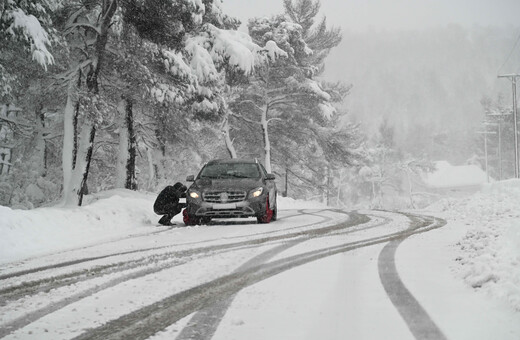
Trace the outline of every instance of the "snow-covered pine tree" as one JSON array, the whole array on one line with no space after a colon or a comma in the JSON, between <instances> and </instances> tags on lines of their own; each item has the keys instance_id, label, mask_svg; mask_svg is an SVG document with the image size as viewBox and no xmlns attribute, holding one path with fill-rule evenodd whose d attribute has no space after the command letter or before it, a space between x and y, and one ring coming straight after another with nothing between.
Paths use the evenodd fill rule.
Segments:
<instances>
[{"instance_id":1,"label":"snow-covered pine tree","mask_svg":"<svg viewBox=\"0 0 520 340\"><path fill-rule=\"evenodd\" d=\"M268 62L257 69L252 79L237 101L243 120L251 122L257 121L261 130L263 138L263 152L264 163L267 171L272 172L271 159L271 144L269 132L269 123L275 120L281 120L279 116L285 107L293 105L305 96L309 96L317 98L328 99L328 95L309 77L313 71L301 63L302 57L311 53L302 38L301 26L295 24L282 15L269 18L257 18L249 21L249 32L254 41L261 46L268 46L271 40L287 54L287 58L281 58Z\"/></svg>"},{"instance_id":2,"label":"snow-covered pine tree","mask_svg":"<svg viewBox=\"0 0 520 340\"><path fill-rule=\"evenodd\" d=\"M15 108L16 114L12 113L8 116L0 114L0 125L13 132L11 140L4 139L5 135L0 132L0 148L10 152L10 165L3 168L0 184L2 200L0 204L28 208L53 200L56 196L56 180L60 170L56 168L55 158L59 150L55 142L59 133L57 127L59 122L54 114L61 95L49 85L53 82L49 77L56 59L51 54L50 44L58 39L58 34L52 26L51 15L56 6L56 1L46 0L38 3L27 1L14 2L10 1L0 3L0 46L2 46L0 56L0 107L8 107Z\"/></svg>"},{"instance_id":3,"label":"snow-covered pine tree","mask_svg":"<svg viewBox=\"0 0 520 340\"><path fill-rule=\"evenodd\" d=\"M287 16L280 15L269 18L257 18L249 21L249 31L255 42L262 46L268 40L272 40L287 53L288 57L271 62L258 70L253 78L245 89L241 97L237 102L244 121L257 121L261 128L263 139L263 156L267 171L273 171L271 163L272 153L272 143L269 129L276 129L275 125L281 127L275 135L275 139L283 139L284 135L291 135L293 130L285 128L294 123L294 118L302 125L294 124L299 127L298 131L305 130L309 117L303 117L310 113L314 116L318 115L317 119L330 119L336 110L331 104L331 97L314 78L320 67L309 62L313 52L306 43L304 39L304 30L302 25L294 22ZM270 128L270 122L274 122Z\"/></svg>"},{"instance_id":4,"label":"snow-covered pine tree","mask_svg":"<svg viewBox=\"0 0 520 340\"><path fill-rule=\"evenodd\" d=\"M342 38L340 27L327 27L326 17L324 17L316 24L316 19L320 9L321 5L319 0L283 0L285 12L293 21L301 26L303 38L306 43L313 52L311 55L307 56L307 62L322 71L324 67L324 61L331 49L339 45Z\"/></svg>"},{"instance_id":5,"label":"snow-covered pine tree","mask_svg":"<svg viewBox=\"0 0 520 340\"><path fill-rule=\"evenodd\" d=\"M43 0L38 2L28 1L2 1L0 4L0 46L2 46L2 51L8 52L12 50L22 50L18 57L26 55L44 68L54 63L54 58L48 49L51 43L56 37L56 31L51 27L52 23L50 17L52 12L57 6L58 1L52 0ZM14 69L6 62L4 52L0 56L0 98L10 94L13 84L16 79L17 75Z\"/></svg>"},{"instance_id":6,"label":"snow-covered pine tree","mask_svg":"<svg viewBox=\"0 0 520 340\"><path fill-rule=\"evenodd\" d=\"M284 151L283 144L277 145L276 150L281 153L279 159L284 162L284 166L289 169L294 165L294 172L300 171L302 176L317 180L322 179L327 174L339 178L343 167L352 165L362 158L356 151L362 138L356 125L349 122L345 112L335 110L331 104L342 102L345 96L349 94L351 86L342 83L328 84L324 82L318 82L319 86L331 97L325 101L318 101L312 97L304 97L295 105L287 107L284 112L289 118L284 121L295 121L293 129L293 135L304 135L311 151L295 157L289 157ZM302 27L302 35L305 42L313 53L307 55L302 58L301 63L313 71L311 79L315 80L324 71L324 62L330 51L340 43L342 36L339 28L327 27L326 18L317 19L320 7L320 2L315 0L284 0L285 12L294 22ZM305 164L309 165L309 169L301 169L292 159L306 159ZM332 196L331 192L335 190L339 193L339 185L332 188L327 188L328 196ZM327 179L327 185L333 184L334 179ZM277 130L275 135L280 136Z\"/></svg>"},{"instance_id":7,"label":"snow-covered pine tree","mask_svg":"<svg viewBox=\"0 0 520 340\"><path fill-rule=\"evenodd\" d=\"M237 31L238 22L222 13L219 1L188 1L189 7L194 11L192 17L199 21L190 23L182 22L181 27L187 28L181 36L172 37L170 33L157 31L172 26L174 20L163 21L152 15L156 10L149 8L155 4L134 1L134 8L128 15L128 21L134 24L139 34L156 45L155 61L160 60L160 69L156 68L152 71L154 76L150 85L150 95L162 108L157 110L157 120L160 124L157 137L164 142L178 141L182 131L178 131L179 120L192 120L195 126L197 121L208 122L211 126L220 121L225 133L228 111L227 101L231 91L229 75L236 74L247 77L255 67L269 58L274 58L279 54L286 54L272 42L262 48L253 42L248 34ZM152 19L160 22L152 28L142 24ZM226 147L233 148L229 135L225 135ZM164 146L161 153L154 152L158 160L164 157ZM185 15L180 15L181 20L190 17ZM174 14L179 11L162 11ZM177 46L171 42L178 42Z\"/></svg>"},{"instance_id":8,"label":"snow-covered pine tree","mask_svg":"<svg viewBox=\"0 0 520 340\"><path fill-rule=\"evenodd\" d=\"M70 47L76 50L75 59L71 67L68 90L67 101L64 112L63 174L64 175L63 198L64 204L70 205L74 204L81 205L84 195L87 191L87 184L94 146L94 142L97 130L104 117L109 111L107 101L104 95L100 90L100 77L104 70L106 62L107 46L118 7L118 0L102 0L85 2L79 1L73 6L69 4L62 13L67 22L64 26L64 34L67 35Z\"/></svg>"},{"instance_id":9,"label":"snow-covered pine tree","mask_svg":"<svg viewBox=\"0 0 520 340\"><path fill-rule=\"evenodd\" d=\"M74 172L69 176L65 200L71 203L76 192L79 204L86 187L94 139L100 122L107 116L111 100L109 90L100 94L99 77L101 73L107 76L111 72L106 67L111 61L106 52L107 46L115 47L118 42L116 28L122 23L134 27L137 36L148 41L143 46L148 56L133 59L134 64L145 76L141 83L141 93L148 93L159 108L152 111L171 116L170 112L199 113L203 117L218 113L223 102L219 92L221 84L220 64L229 64L248 72L254 67L256 47L246 35L215 26L233 25L234 21L228 18L220 11L220 1L175 0L158 2L146 0L123 1L94 1L78 4L79 11L69 13L66 30L72 40L82 40L87 48L83 50L86 58L78 58L71 84L71 93L66 111L69 125L78 121L74 115L85 109L81 126L82 132L74 133L74 127L66 129L68 140L64 145L64 154L68 158L72 148L72 159L64 159L64 164L72 165ZM119 74L121 78L126 78L127 85L135 84L128 73L134 72L136 67ZM126 108L132 107L128 101L131 97L125 92ZM161 123L167 122L168 117L160 116L156 119ZM129 125L121 125L120 132L124 135ZM128 162L132 157L126 157L127 170L134 168ZM78 148L70 147L76 145L74 141L77 134ZM127 174L126 178L131 178L133 174ZM168 106L172 110L163 110ZM120 164L125 163L120 157ZM74 92L84 95L77 96Z\"/></svg>"}]
</instances>

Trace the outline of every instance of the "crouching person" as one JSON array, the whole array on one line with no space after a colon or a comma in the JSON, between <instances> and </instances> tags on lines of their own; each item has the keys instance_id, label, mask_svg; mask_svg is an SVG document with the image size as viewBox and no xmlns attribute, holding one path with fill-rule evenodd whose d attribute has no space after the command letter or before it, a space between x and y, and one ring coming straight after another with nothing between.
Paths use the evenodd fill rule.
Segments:
<instances>
[{"instance_id":1,"label":"crouching person","mask_svg":"<svg viewBox=\"0 0 520 340\"><path fill-rule=\"evenodd\" d=\"M179 203L179 199L182 197L186 197L186 193L187 187L181 183L177 182L172 186L168 186L161 191L158 196L154 204L154 212L159 215L164 215L159 221L160 224L169 226L174 224L170 221L175 215L179 214L186 205L185 203Z\"/></svg>"}]
</instances>

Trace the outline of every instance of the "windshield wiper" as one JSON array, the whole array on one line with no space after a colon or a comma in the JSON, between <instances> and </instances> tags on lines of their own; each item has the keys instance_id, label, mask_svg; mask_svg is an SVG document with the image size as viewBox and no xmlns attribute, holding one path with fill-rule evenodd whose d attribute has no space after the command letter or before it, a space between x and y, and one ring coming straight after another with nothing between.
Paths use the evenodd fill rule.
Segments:
<instances>
[{"instance_id":1,"label":"windshield wiper","mask_svg":"<svg viewBox=\"0 0 520 340\"><path fill-rule=\"evenodd\" d=\"M239 178L249 178L249 176L241 174L233 174L230 176L234 177Z\"/></svg>"}]
</instances>

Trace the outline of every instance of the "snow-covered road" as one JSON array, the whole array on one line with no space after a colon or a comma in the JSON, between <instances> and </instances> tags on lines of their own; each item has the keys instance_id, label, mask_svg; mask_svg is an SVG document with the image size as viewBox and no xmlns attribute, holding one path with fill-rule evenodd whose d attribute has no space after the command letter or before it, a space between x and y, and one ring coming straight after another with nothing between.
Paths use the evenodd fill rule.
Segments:
<instances>
[{"instance_id":1,"label":"snow-covered road","mask_svg":"<svg viewBox=\"0 0 520 340\"><path fill-rule=\"evenodd\" d=\"M372 260L379 255L379 261L372 261L379 275L360 285L380 286L379 298L387 302L385 308L373 305L379 323L391 325L392 332L401 339L413 334L418 338L427 338L428 333L439 339L443 334L402 282L396 269L394 255L398 245L409 235L435 229L445 224L441 219L384 212L349 213L331 209L317 210L281 210L279 221L266 225L252 224L248 221L231 221L194 228L168 228L141 235L135 235L104 243L26 260L20 263L4 265L0 278L2 282L0 315L2 324L0 335L7 339L144 339L151 337L157 339L177 337L177 339L243 338L246 332L250 338L256 334L258 339L275 338L303 339L310 329L302 325L314 325L324 311L311 298L317 294L307 285L313 281L336 281L339 273L315 273L312 280L306 279L284 288L299 292L297 299L305 302L302 310L312 311L308 320L296 329L290 322L285 327L277 321L261 322L268 315L280 315L275 320L288 320L287 310L293 302L288 301L273 307L261 317L245 322L244 318L255 308L236 307L234 299L243 295L251 297L248 291L300 267L313 266L332 257L365 248L374 249ZM340 314L360 308L366 303L359 299L357 304L345 303L344 308L334 307ZM272 299L266 292L246 301L258 304ZM253 329L258 322L267 334ZM239 318L231 316L235 310L241 311ZM349 325L346 317L342 323Z\"/></svg>"},{"instance_id":2,"label":"snow-covered road","mask_svg":"<svg viewBox=\"0 0 520 340\"><path fill-rule=\"evenodd\" d=\"M454 265L458 261L470 268L471 280L489 288L483 277L490 277L485 270L475 269L460 246L478 248L478 243L470 243L473 233L467 233L468 217L459 221L450 215L431 212L346 211L283 200L278 222L261 225L252 220L219 221L206 226L183 228L177 215L179 225L171 228L153 226L154 215L148 215L150 198L119 191L117 196L99 197L81 210L70 210L11 211L1 216L8 227L4 231L2 263L0 267L0 339L246 339L250 340L271 339L516 339L520 338L520 315L504 300L477 291L462 280ZM54 218L45 223L46 215L63 216L63 220ZM38 230L26 222L35 220L40 223ZM514 287L493 292L515 292ZM463 206L457 206L458 217L464 211ZM83 220L94 222L86 229ZM481 231L477 240L487 240ZM431 214L448 217L448 222ZM513 285L515 264L511 264ZM508 278L505 273L492 276ZM129 212L122 216L123 205ZM122 223L126 215L128 226ZM475 203L468 205L474 211Z\"/></svg>"}]
</instances>

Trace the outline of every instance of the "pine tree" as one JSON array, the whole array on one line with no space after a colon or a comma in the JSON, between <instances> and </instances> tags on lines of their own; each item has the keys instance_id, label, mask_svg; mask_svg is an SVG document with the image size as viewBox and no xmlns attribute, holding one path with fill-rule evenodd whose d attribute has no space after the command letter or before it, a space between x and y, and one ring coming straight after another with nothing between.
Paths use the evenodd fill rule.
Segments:
<instances>
[{"instance_id":1,"label":"pine tree","mask_svg":"<svg viewBox=\"0 0 520 340\"><path fill-rule=\"evenodd\" d=\"M48 49L51 43L56 37L56 33L53 29L50 14L57 4L55 0L42 0L37 3L30 1L2 1L0 4L0 46L2 46L2 52L0 55L0 99L10 94L17 75L11 71L10 63L4 58L9 56L10 51L17 50L22 53L17 55L18 57L26 55L40 65L45 69L50 65L54 63L54 58Z\"/></svg>"},{"instance_id":2,"label":"pine tree","mask_svg":"<svg viewBox=\"0 0 520 340\"><path fill-rule=\"evenodd\" d=\"M319 0L284 0L284 6L286 14L296 23L302 27L302 33L304 41L313 52L312 54L307 57L307 63L314 66L321 72L324 68L323 64L331 49L337 46L341 41L342 37L340 28L327 28L326 16L316 23L316 18L319 12L321 5Z\"/></svg>"},{"instance_id":3,"label":"pine tree","mask_svg":"<svg viewBox=\"0 0 520 340\"><path fill-rule=\"evenodd\" d=\"M271 39L287 54L286 58L274 60L257 69L252 79L238 100L242 105L242 112L252 111L252 116L259 116L259 118L246 117L242 115L244 119L258 122L262 131L263 141L263 155L266 169L272 172L271 161L271 143L269 131L269 122L284 121L283 115L288 109L297 107L298 103L304 100L313 101L325 117L329 116L333 110L329 103L330 95L324 91L316 81L312 79L313 67L305 64L303 59L312 52L305 43L302 36L302 28L289 20L284 16L275 16L271 18L254 19L249 22L249 32L256 43L261 46L266 46Z\"/></svg>"}]
</instances>

